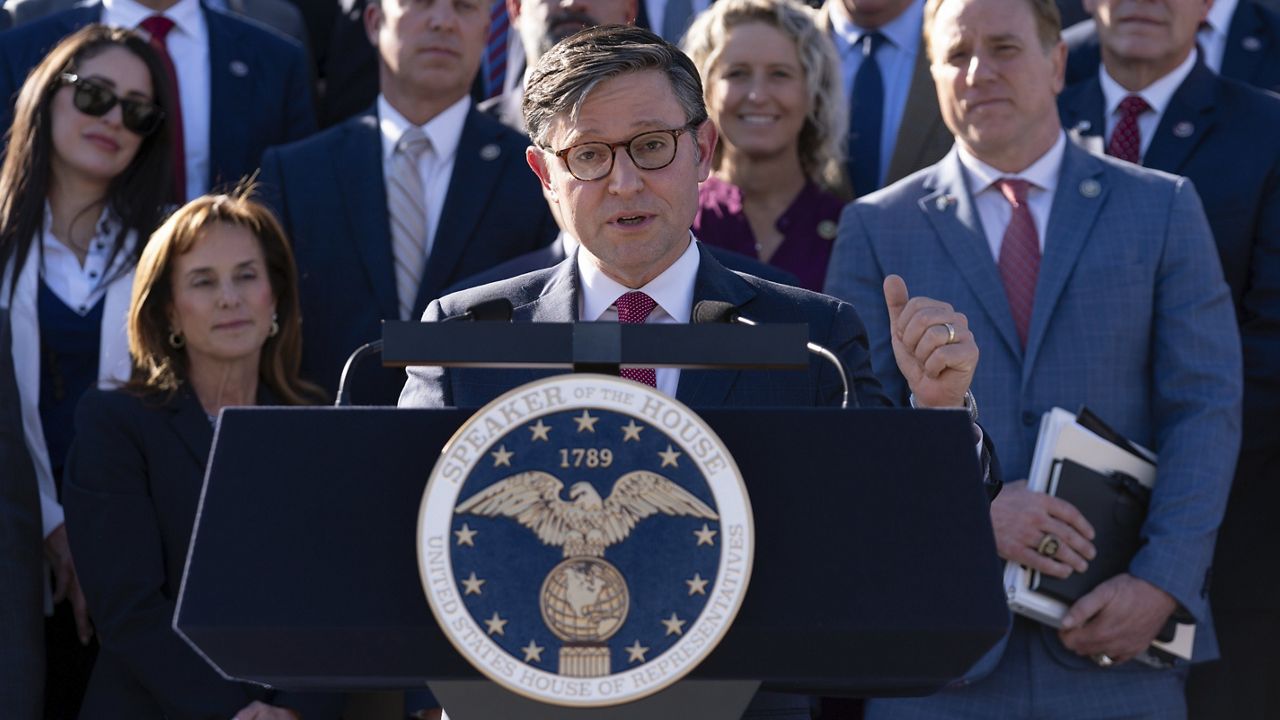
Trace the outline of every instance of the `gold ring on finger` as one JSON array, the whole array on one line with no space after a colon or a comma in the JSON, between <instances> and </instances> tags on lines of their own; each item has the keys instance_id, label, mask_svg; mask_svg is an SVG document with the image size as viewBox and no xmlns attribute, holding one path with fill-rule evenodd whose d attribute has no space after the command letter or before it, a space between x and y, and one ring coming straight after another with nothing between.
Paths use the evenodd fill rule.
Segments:
<instances>
[{"instance_id":1,"label":"gold ring on finger","mask_svg":"<svg viewBox=\"0 0 1280 720\"><path fill-rule=\"evenodd\" d=\"M1047 557L1054 557L1060 548L1060 542L1058 538L1050 533L1045 533L1036 547L1036 552L1041 555Z\"/></svg>"},{"instance_id":2,"label":"gold ring on finger","mask_svg":"<svg viewBox=\"0 0 1280 720\"><path fill-rule=\"evenodd\" d=\"M935 325L935 327L943 327L947 332L947 338L944 344L952 344L956 342L957 336L955 328L953 324L949 322L946 322Z\"/></svg>"}]
</instances>

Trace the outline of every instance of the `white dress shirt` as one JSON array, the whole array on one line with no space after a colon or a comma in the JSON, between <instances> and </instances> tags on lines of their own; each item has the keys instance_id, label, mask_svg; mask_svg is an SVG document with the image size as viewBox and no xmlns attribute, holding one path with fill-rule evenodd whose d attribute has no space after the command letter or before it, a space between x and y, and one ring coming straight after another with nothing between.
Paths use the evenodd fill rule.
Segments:
<instances>
[{"instance_id":1,"label":"white dress shirt","mask_svg":"<svg viewBox=\"0 0 1280 720\"><path fill-rule=\"evenodd\" d=\"M1138 122L1140 137L1140 159L1144 157L1163 115L1176 91L1195 66L1198 51L1193 48L1190 54L1177 68L1140 91L1133 93L1123 87L1109 75L1104 64L1099 66L1100 82L1104 97L1105 110L1106 136L1108 143L1120 119L1119 105L1130 94L1140 95L1153 110L1139 115Z\"/></svg>"},{"instance_id":2,"label":"white dress shirt","mask_svg":"<svg viewBox=\"0 0 1280 720\"><path fill-rule=\"evenodd\" d=\"M111 250L121 225L108 208L104 208L95 226L95 233L89 242L83 266L73 250L55 237L51 231L52 218L50 208L46 203L40 239L41 264L40 275L46 286L69 308L81 315L87 315L106 293L107 283L129 269L131 252L136 244L136 235L130 232L124 239L120 250L112 259Z\"/></svg>"},{"instance_id":3,"label":"white dress shirt","mask_svg":"<svg viewBox=\"0 0 1280 720\"><path fill-rule=\"evenodd\" d=\"M1238 4L1238 0L1215 0L1206 17L1205 24L1197 33L1197 41L1204 54L1204 60L1207 66L1216 73L1220 73L1226 50L1229 28Z\"/></svg>"},{"instance_id":4,"label":"white dress shirt","mask_svg":"<svg viewBox=\"0 0 1280 720\"><path fill-rule=\"evenodd\" d=\"M578 274L581 281L579 303L579 320L617 322L618 314L614 304L619 297L634 290L644 292L658 304L645 320L647 324L665 324L688 323L691 319L695 280L700 263L700 256L696 242L690 234L690 240L684 252L673 264L647 284L639 288L628 288L604 274L583 247L576 256ZM671 397L676 396L680 372L678 368L656 368L656 385L658 390Z\"/></svg>"},{"instance_id":5,"label":"white dress shirt","mask_svg":"<svg viewBox=\"0 0 1280 720\"><path fill-rule=\"evenodd\" d=\"M960 161L993 257L998 262L1004 234L1013 212L1012 207L1001 191L994 183L1003 178L1023 179L1030 183L1027 204L1035 223L1040 250L1043 256L1046 231L1066 144L1066 135L1060 132L1058 138L1049 150L1025 169L1016 173L1005 173L981 161L971 154L961 144L957 146Z\"/></svg>"},{"instance_id":6,"label":"white dress shirt","mask_svg":"<svg viewBox=\"0 0 1280 720\"><path fill-rule=\"evenodd\" d=\"M176 71L180 97L186 171L186 188L188 200L202 195L209 190L210 162L211 92L211 76L208 29L199 0L180 0L162 14L176 24L166 37L166 45ZM103 23L135 29L147 18L158 13L133 0L103 0Z\"/></svg>"},{"instance_id":7,"label":"white dress shirt","mask_svg":"<svg viewBox=\"0 0 1280 720\"><path fill-rule=\"evenodd\" d=\"M445 203L462 131L470 108L470 98L465 96L419 127L430 143L430 148L418 158L418 168L424 193L423 201L427 216L425 225L427 236L424 240L425 255L429 257ZM382 163L385 180L389 182L393 165L391 161L399 140L412 124L389 103L382 94L378 94L377 105L382 142Z\"/></svg>"},{"instance_id":8,"label":"white dress shirt","mask_svg":"<svg viewBox=\"0 0 1280 720\"><path fill-rule=\"evenodd\" d=\"M918 54L922 51L922 29L924 0L915 0L896 18L876 29L864 29L854 24L841 0L827 0L833 32L833 40L840 58L846 99L851 97L855 78L863 59L860 41L864 34L877 29L886 39L876 53L876 60L881 72L884 89L879 178L884 182L895 147L913 77Z\"/></svg>"}]
</instances>

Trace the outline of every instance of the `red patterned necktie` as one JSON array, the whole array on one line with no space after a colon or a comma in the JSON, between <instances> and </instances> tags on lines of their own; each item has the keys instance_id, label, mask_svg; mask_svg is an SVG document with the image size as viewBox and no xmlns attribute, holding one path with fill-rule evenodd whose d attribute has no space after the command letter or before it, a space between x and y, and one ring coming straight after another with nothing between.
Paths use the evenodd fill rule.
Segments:
<instances>
[{"instance_id":1,"label":"red patterned necktie","mask_svg":"<svg viewBox=\"0 0 1280 720\"><path fill-rule=\"evenodd\" d=\"M1018 335L1024 348L1027 341L1041 256L1037 232L1033 217L1027 204L1027 195L1030 183L1022 179L1003 178L995 183L1012 207L1012 213L1004 234L998 260L998 267Z\"/></svg>"},{"instance_id":2,"label":"red patterned necktie","mask_svg":"<svg viewBox=\"0 0 1280 720\"><path fill-rule=\"evenodd\" d=\"M490 19L483 65L484 71L484 93L486 99L499 95L502 91L506 73L508 50L508 41L511 29L505 0L495 0L491 6Z\"/></svg>"},{"instance_id":3,"label":"red patterned necktie","mask_svg":"<svg viewBox=\"0 0 1280 720\"><path fill-rule=\"evenodd\" d=\"M1121 116L1113 132L1107 147L1107 154L1136 164L1140 163L1141 149L1141 135L1138 123L1139 116L1153 108L1139 95L1129 95L1122 100L1118 109Z\"/></svg>"},{"instance_id":4,"label":"red patterned necktie","mask_svg":"<svg viewBox=\"0 0 1280 720\"><path fill-rule=\"evenodd\" d=\"M173 180L174 194L179 204L186 204L186 177L185 154L181 105L178 80L175 67L167 48L166 39L169 32L174 28L175 24L172 20L162 15L152 15L144 20L139 26L148 33L150 43L157 52L168 74L172 107L165 108L173 145Z\"/></svg>"},{"instance_id":5,"label":"red patterned necktie","mask_svg":"<svg viewBox=\"0 0 1280 720\"><path fill-rule=\"evenodd\" d=\"M643 324L649 315L658 304L645 293L638 291L631 291L619 297L614 304L617 310L619 323L626 324ZM656 388L656 372L654 368L625 368L620 371L621 377L645 384Z\"/></svg>"}]
</instances>

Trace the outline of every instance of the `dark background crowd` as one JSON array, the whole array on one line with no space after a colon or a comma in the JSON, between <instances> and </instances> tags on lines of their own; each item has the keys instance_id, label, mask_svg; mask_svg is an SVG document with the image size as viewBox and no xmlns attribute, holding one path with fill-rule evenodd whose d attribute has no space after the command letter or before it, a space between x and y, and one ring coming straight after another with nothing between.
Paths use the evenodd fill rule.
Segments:
<instances>
[{"instance_id":1,"label":"dark background crowd","mask_svg":"<svg viewBox=\"0 0 1280 720\"><path fill-rule=\"evenodd\" d=\"M1193 664L1148 673L1098 667L1078 640L1015 620L1011 638L973 678L1027 676L1051 685L1074 672L1135 717L1280 718L1280 665L1268 658L1280 638L1280 578L1268 565L1279 544L1266 522L1280 501L1280 6L1273 0L969 0L1026 6L1035 49L1014 34L968 37L968 29L997 21L986 15L954 17L943 0L601 0L4 0L0 7L0 272L0 717L337 717L343 699L271 694L220 679L169 628L216 412L227 405L322 403L333 399L348 355L379 336L383 319L416 319L442 294L558 264L577 249L553 185L530 170L526 147L562 150L530 130L522 103L534 66L559 41L593 25L637 24L682 47L700 72L707 112L719 133L709 176L699 187L693 233L727 268L850 300L867 321L873 364L893 401L907 402L893 367L879 286L890 272L969 315L984 361L974 382L1010 484L991 510L1002 558L1020 559L1027 543L1013 540L1037 516L1076 542L1043 571L1070 573L1091 551L1082 525L1026 497L1022 487L1041 413L1055 405L1106 407L1116 423L1187 471L1196 491L1156 499L1149 546L1174 527L1167 557L1133 564L1131 585L1114 589L1130 626L1187 614L1202 627ZM967 680L924 704L871 703L868 717L976 717ZM972 88L1003 87L1023 122L1002 140L975 129ZM406 375L365 362L349 379L354 404L395 405ZM825 698L811 703L815 718L861 717L861 702ZM227 306L237 309L234 342L197 328ZM916 241L935 231L963 246L953 219L973 230L966 251ZM1066 699L1063 717L1105 717ZM1086 245L1073 276L1066 267L1071 243ZM1111 208L1095 218L1089 200L1111 193ZM95 389L124 385L140 405ZM410 693L407 713L433 703ZM164 424L138 409L166 407ZM990 328L975 318L997 305ZM929 264L951 252L956 268ZM1212 411L1230 420L1196 425ZM1135 326L1110 321L1132 312Z\"/></svg>"}]
</instances>

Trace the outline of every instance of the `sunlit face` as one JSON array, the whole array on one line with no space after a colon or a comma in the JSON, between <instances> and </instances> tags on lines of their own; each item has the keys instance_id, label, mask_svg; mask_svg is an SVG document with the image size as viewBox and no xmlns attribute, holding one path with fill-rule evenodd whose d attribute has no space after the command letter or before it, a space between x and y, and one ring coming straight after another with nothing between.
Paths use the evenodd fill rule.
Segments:
<instances>
[{"instance_id":1,"label":"sunlit face","mask_svg":"<svg viewBox=\"0 0 1280 720\"><path fill-rule=\"evenodd\" d=\"M668 166L654 170L637 169L624 148L617 148L611 173L597 181L578 181L552 152L533 147L527 151L527 160L560 210L563 224L607 275L630 287L640 287L671 265L687 249L690 228L697 210L698 184L707 178L716 138L715 126L707 121L695 132L685 132L678 137L675 157ZM585 142L622 142L647 131L684 128L687 120L666 74L655 69L622 74L599 83L587 97L576 120L560 115L549 126L546 143L555 151Z\"/></svg>"},{"instance_id":2,"label":"sunlit face","mask_svg":"<svg viewBox=\"0 0 1280 720\"><path fill-rule=\"evenodd\" d=\"M188 357L192 365L234 362L257 358L269 335L276 303L261 244L254 234L242 227L228 224L215 224L206 229L190 251L174 259L171 275L173 299L169 314L171 329L185 337Z\"/></svg>"},{"instance_id":3,"label":"sunlit face","mask_svg":"<svg viewBox=\"0 0 1280 720\"><path fill-rule=\"evenodd\" d=\"M519 33L526 51L534 50L534 57L540 57L556 43L584 29L598 25L629 24L635 19L637 0L508 0L508 12Z\"/></svg>"},{"instance_id":4,"label":"sunlit face","mask_svg":"<svg viewBox=\"0 0 1280 720\"><path fill-rule=\"evenodd\" d=\"M779 29L765 23L753 22L732 28L708 79L706 95L709 114L720 131L726 152L739 153L755 159L798 154L798 139L809 110L808 88L795 43Z\"/></svg>"},{"instance_id":5,"label":"sunlit face","mask_svg":"<svg viewBox=\"0 0 1280 720\"><path fill-rule=\"evenodd\" d=\"M1199 25L1205 19L1213 0L1086 0L1085 7L1094 16L1104 58L1108 64L1130 62L1153 64L1161 75L1171 72L1186 58L1195 44Z\"/></svg>"},{"instance_id":6,"label":"sunlit face","mask_svg":"<svg viewBox=\"0 0 1280 720\"><path fill-rule=\"evenodd\" d=\"M488 4L477 0L377 0L369 3L365 12L366 30L382 61L382 82L395 84L407 95L428 95L452 100L463 97L468 91L478 69L486 43L489 20Z\"/></svg>"},{"instance_id":7,"label":"sunlit face","mask_svg":"<svg viewBox=\"0 0 1280 720\"><path fill-rule=\"evenodd\" d=\"M1061 41L1047 51L1039 40L1032 12L1026 0L945 0L938 11L930 31L931 68L942 116L955 137L976 156L996 165L995 158L1041 153L1046 151L1060 128L1055 100L1062 87L1067 47Z\"/></svg>"},{"instance_id":8,"label":"sunlit face","mask_svg":"<svg viewBox=\"0 0 1280 720\"><path fill-rule=\"evenodd\" d=\"M74 177L104 185L123 172L133 160L144 139L122 125L122 109L119 102L101 117L94 117L78 110L73 103L73 88L65 84L54 93L50 107L52 138L52 169L55 177ZM131 52L121 47L110 47L80 63L74 72L82 78L110 89L117 97L153 102L154 98L150 74L145 63Z\"/></svg>"}]
</instances>

